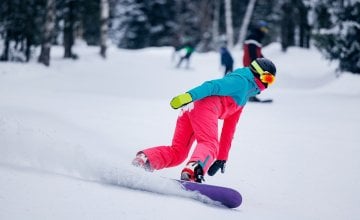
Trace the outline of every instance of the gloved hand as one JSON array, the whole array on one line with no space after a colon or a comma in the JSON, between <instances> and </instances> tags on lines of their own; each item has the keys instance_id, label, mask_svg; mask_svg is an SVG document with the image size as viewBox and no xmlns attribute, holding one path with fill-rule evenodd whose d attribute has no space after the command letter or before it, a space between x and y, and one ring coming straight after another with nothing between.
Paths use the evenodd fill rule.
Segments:
<instances>
[{"instance_id":1,"label":"gloved hand","mask_svg":"<svg viewBox=\"0 0 360 220\"><path fill-rule=\"evenodd\" d=\"M212 176L215 175L218 170L221 169L221 173L224 173L225 172L225 168L226 160L216 160L210 167L208 171L208 175Z\"/></svg>"},{"instance_id":2,"label":"gloved hand","mask_svg":"<svg viewBox=\"0 0 360 220\"><path fill-rule=\"evenodd\" d=\"M171 100L170 104L173 109L177 109L191 102L192 102L192 98L190 94L189 93L186 93L179 95L175 97Z\"/></svg>"}]
</instances>

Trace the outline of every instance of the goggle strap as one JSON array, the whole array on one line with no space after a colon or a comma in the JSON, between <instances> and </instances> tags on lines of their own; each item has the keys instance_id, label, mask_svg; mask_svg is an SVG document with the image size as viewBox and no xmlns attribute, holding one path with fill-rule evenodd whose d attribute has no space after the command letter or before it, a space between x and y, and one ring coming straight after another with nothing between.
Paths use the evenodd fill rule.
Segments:
<instances>
[{"instance_id":1,"label":"goggle strap","mask_svg":"<svg viewBox=\"0 0 360 220\"><path fill-rule=\"evenodd\" d=\"M258 73L261 75L265 72L264 71L256 61L253 61L251 64L251 65L256 71Z\"/></svg>"}]
</instances>

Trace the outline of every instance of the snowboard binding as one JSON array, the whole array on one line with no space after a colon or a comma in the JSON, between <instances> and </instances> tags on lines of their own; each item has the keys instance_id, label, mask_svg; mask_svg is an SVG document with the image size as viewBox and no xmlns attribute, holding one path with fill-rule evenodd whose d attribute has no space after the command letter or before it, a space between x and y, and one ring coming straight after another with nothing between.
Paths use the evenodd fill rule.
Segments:
<instances>
[{"instance_id":1,"label":"snowboard binding","mask_svg":"<svg viewBox=\"0 0 360 220\"><path fill-rule=\"evenodd\" d=\"M204 181L205 181L204 176L203 168L202 167L198 162L194 162L192 161L191 163L190 161L182 171L181 174L181 180L200 183Z\"/></svg>"}]
</instances>

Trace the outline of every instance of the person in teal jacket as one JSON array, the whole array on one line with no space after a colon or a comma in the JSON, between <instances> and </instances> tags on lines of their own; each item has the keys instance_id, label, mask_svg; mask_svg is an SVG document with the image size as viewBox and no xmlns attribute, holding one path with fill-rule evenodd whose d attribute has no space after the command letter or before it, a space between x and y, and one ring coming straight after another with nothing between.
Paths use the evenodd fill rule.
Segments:
<instances>
[{"instance_id":1,"label":"person in teal jacket","mask_svg":"<svg viewBox=\"0 0 360 220\"><path fill-rule=\"evenodd\" d=\"M231 146L231 144L240 115L245 105L251 96L258 94L275 81L276 67L270 60L263 58L258 58L251 63L248 67L240 68L224 76L223 78L204 82L203 84L173 98L170 103L171 107L175 109L182 108L177 121L175 131L171 145L157 146L144 149L138 152L132 164L143 168L148 171L158 170L164 168L176 166L182 163L187 157L195 140L197 142L194 150L187 164L181 173L181 179L187 181L202 182L205 172L213 176L220 168L223 173ZM224 120L220 138L218 140L218 119Z\"/></svg>"}]
</instances>

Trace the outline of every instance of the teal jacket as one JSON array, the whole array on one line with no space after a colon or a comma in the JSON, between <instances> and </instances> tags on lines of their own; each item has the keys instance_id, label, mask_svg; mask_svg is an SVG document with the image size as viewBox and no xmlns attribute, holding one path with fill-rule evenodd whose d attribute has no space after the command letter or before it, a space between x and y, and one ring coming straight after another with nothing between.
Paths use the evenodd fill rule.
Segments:
<instances>
[{"instance_id":1,"label":"teal jacket","mask_svg":"<svg viewBox=\"0 0 360 220\"><path fill-rule=\"evenodd\" d=\"M246 68L240 68L224 76L223 78L204 82L203 84L188 91L194 101L210 96L231 96L238 106L244 106L250 97L258 94L265 88L259 88L262 86L258 83L256 83L256 79L249 68L245 67Z\"/></svg>"},{"instance_id":2,"label":"teal jacket","mask_svg":"<svg viewBox=\"0 0 360 220\"><path fill-rule=\"evenodd\" d=\"M198 115L206 116L201 118L203 126L207 129L213 129L217 130L218 128L212 126L218 123L212 123L211 120L215 117L205 114L217 114L218 119L223 119L223 125L219 145L219 150L217 156L216 155L217 160L227 160L236 127L242 111L249 98L261 92L265 87L252 73L248 67L240 68L224 76L223 78L204 82L203 84L188 91L194 102L201 102L206 103L205 106L212 106L217 105L216 111L205 111L202 114L203 109L195 109L197 105L195 103L192 111L196 111ZM198 106L204 106L202 104Z\"/></svg>"}]
</instances>

